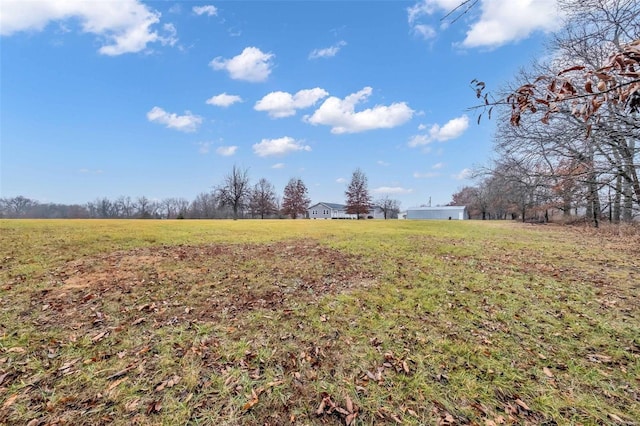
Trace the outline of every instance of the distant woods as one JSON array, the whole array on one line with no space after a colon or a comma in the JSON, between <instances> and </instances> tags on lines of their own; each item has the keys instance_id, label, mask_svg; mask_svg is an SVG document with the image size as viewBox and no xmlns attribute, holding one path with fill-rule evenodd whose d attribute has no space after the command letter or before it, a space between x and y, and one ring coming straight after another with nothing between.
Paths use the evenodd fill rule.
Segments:
<instances>
[{"instance_id":1,"label":"distant woods","mask_svg":"<svg viewBox=\"0 0 640 426\"><path fill-rule=\"evenodd\" d=\"M5 218L91 218L114 219L206 219L247 218L273 218L282 217L279 206L279 199L272 184L263 178L254 186L250 188L247 172L234 169L228 177L211 191L198 194L193 200L172 197L159 200L153 200L145 196L137 197L122 196L112 199L105 197L98 198L85 204L76 204L70 205L54 203L43 203L21 196L0 199L0 217Z\"/></svg>"},{"instance_id":2,"label":"distant woods","mask_svg":"<svg viewBox=\"0 0 640 426\"><path fill-rule=\"evenodd\" d=\"M144 196L133 198L129 196L120 196L114 199L106 197L97 198L85 204L72 204L44 203L22 196L0 198L0 218L89 218L112 219L230 219L305 218L311 201L305 184L299 177L291 178L283 190L283 196L279 195L274 185L265 178L260 178L255 184L251 183L249 170L234 165L230 172L223 177L222 181L210 191L200 193L192 200L171 197L160 200L154 200ZM399 209L399 201L385 197L378 201L380 207L385 213L385 219L396 217ZM366 183L366 176L357 168L356 173ZM366 202L370 201L367 195Z\"/></svg>"}]
</instances>

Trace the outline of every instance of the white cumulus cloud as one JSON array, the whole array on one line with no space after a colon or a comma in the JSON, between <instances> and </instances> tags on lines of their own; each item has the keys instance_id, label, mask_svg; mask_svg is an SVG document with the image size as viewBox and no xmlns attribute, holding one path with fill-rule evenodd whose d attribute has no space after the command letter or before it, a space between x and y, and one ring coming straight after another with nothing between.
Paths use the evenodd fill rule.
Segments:
<instances>
[{"instance_id":1,"label":"white cumulus cloud","mask_svg":"<svg viewBox=\"0 0 640 426\"><path fill-rule=\"evenodd\" d=\"M216 153L222 156L231 156L235 154L238 148L237 146L221 146L216 149Z\"/></svg>"},{"instance_id":2,"label":"white cumulus cloud","mask_svg":"<svg viewBox=\"0 0 640 426\"><path fill-rule=\"evenodd\" d=\"M458 173L454 175L452 175L453 178L457 180L462 180L469 179L471 178L473 174L472 170L468 168L465 168Z\"/></svg>"},{"instance_id":3,"label":"white cumulus cloud","mask_svg":"<svg viewBox=\"0 0 640 426\"><path fill-rule=\"evenodd\" d=\"M273 165L272 164L271 168L276 169L283 169L285 167L285 163L277 163Z\"/></svg>"},{"instance_id":4,"label":"white cumulus cloud","mask_svg":"<svg viewBox=\"0 0 640 426\"><path fill-rule=\"evenodd\" d=\"M307 108L314 105L317 101L328 96L328 92L320 88L314 88L299 91L293 95L289 93L281 91L271 92L255 103L254 109L258 111L265 111L273 118L281 118L295 115L297 109Z\"/></svg>"},{"instance_id":5,"label":"white cumulus cloud","mask_svg":"<svg viewBox=\"0 0 640 426\"><path fill-rule=\"evenodd\" d=\"M372 93L372 87L366 87L361 90L342 99L332 96L325 100L322 104L312 115L303 117L305 121L313 125L326 125L332 127L331 132L335 134L352 133L357 133L369 130L396 127L405 123L413 117L414 112L405 102L393 103L389 106L377 105L371 108L356 112L355 108L357 104L367 99Z\"/></svg>"},{"instance_id":6,"label":"white cumulus cloud","mask_svg":"<svg viewBox=\"0 0 640 426\"><path fill-rule=\"evenodd\" d=\"M546 32L558 30L561 26L562 16L558 8L557 0L481 0L470 8L460 0L421 0L407 9L408 22L412 32L426 39L434 37L437 33L433 27L425 23L425 20L433 19L433 15L437 13L441 16L453 11L452 18L464 14L469 17L464 21L458 23L468 22L469 26L464 39L459 45L470 48L483 47L496 47L527 38L535 31L541 31ZM457 7L462 5L462 7L454 11Z\"/></svg>"},{"instance_id":7,"label":"white cumulus cloud","mask_svg":"<svg viewBox=\"0 0 640 426\"><path fill-rule=\"evenodd\" d=\"M235 95L230 95L226 93L221 93L223 94L216 95L206 100L206 104L223 107L227 107L233 104L238 102L242 102L242 97Z\"/></svg>"},{"instance_id":8,"label":"white cumulus cloud","mask_svg":"<svg viewBox=\"0 0 640 426\"><path fill-rule=\"evenodd\" d=\"M309 55L309 59L327 58L336 56L340 49L348 44L344 41L340 41L332 46L325 48L318 49L314 49Z\"/></svg>"},{"instance_id":9,"label":"white cumulus cloud","mask_svg":"<svg viewBox=\"0 0 640 426\"><path fill-rule=\"evenodd\" d=\"M336 181L338 183L346 183L347 181L347 179L345 178L339 177L341 178L337 178Z\"/></svg>"},{"instance_id":10,"label":"white cumulus cloud","mask_svg":"<svg viewBox=\"0 0 640 426\"><path fill-rule=\"evenodd\" d=\"M409 147L415 147L429 144L430 143L436 141L442 142L459 137L466 131L469 125L469 120L466 114L448 121L445 125L442 126L435 124L430 128L428 134L416 135L411 137L408 143Z\"/></svg>"},{"instance_id":11,"label":"white cumulus cloud","mask_svg":"<svg viewBox=\"0 0 640 426\"><path fill-rule=\"evenodd\" d=\"M507 0L484 0L481 4L481 15L478 21L472 24L462 44L466 47L496 47L511 42L527 38L536 30L547 32L559 29L561 25L562 17L558 9L557 0L525 0L521 1Z\"/></svg>"},{"instance_id":12,"label":"white cumulus cloud","mask_svg":"<svg viewBox=\"0 0 640 426\"><path fill-rule=\"evenodd\" d=\"M426 136L428 135L413 135L409 140L408 145L411 147L415 147L428 144L432 141Z\"/></svg>"},{"instance_id":13,"label":"white cumulus cloud","mask_svg":"<svg viewBox=\"0 0 640 426\"><path fill-rule=\"evenodd\" d=\"M41 31L51 22L62 22L73 19L79 22L81 30L86 33L97 35L104 44L98 49L101 54L112 56L128 53L140 52L146 48L149 43L159 42L163 44L175 44L175 28L171 25L163 29L169 32L168 36L161 35L153 29L154 25L159 23L161 14L137 0L104 1L50 0L27 1L21 0L2 0L2 10L0 14L0 34L6 36L22 31Z\"/></svg>"},{"instance_id":14,"label":"white cumulus cloud","mask_svg":"<svg viewBox=\"0 0 640 426\"><path fill-rule=\"evenodd\" d=\"M468 116L464 115L462 116L448 121L445 125L441 127L437 124L433 125L429 131L429 135L431 139L439 141L444 141L457 138L463 134L467 129L469 125L469 121Z\"/></svg>"},{"instance_id":15,"label":"white cumulus cloud","mask_svg":"<svg viewBox=\"0 0 640 426\"><path fill-rule=\"evenodd\" d=\"M151 122L162 124L169 128L185 132L194 132L202 122L202 118L187 111L181 116L174 113L169 113L160 107L154 106L147 114L147 119Z\"/></svg>"},{"instance_id":16,"label":"white cumulus cloud","mask_svg":"<svg viewBox=\"0 0 640 426\"><path fill-rule=\"evenodd\" d=\"M266 80L270 74L273 65L272 60L275 55L271 53L264 53L259 48L253 47L247 47L238 55L232 58L228 59L217 57L210 62L210 66L215 70L223 70L227 71L232 79L241 80L252 82L261 82Z\"/></svg>"},{"instance_id":17,"label":"white cumulus cloud","mask_svg":"<svg viewBox=\"0 0 640 426\"><path fill-rule=\"evenodd\" d=\"M411 189L400 187L391 187L384 186L376 188L371 191L376 194L408 194L413 192L413 189Z\"/></svg>"},{"instance_id":18,"label":"white cumulus cloud","mask_svg":"<svg viewBox=\"0 0 640 426\"><path fill-rule=\"evenodd\" d=\"M260 143L255 144L252 146L254 153L261 157L280 155L284 155L298 151L311 151L311 147L302 143L301 141L297 141L291 137L285 136L285 137L274 139L262 139Z\"/></svg>"},{"instance_id":19,"label":"white cumulus cloud","mask_svg":"<svg viewBox=\"0 0 640 426\"><path fill-rule=\"evenodd\" d=\"M461 3L461 0L421 0L408 8L407 9L408 22L412 33L425 39L429 39L435 37L437 33L433 26L423 23L423 18L432 16L436 11L443 10L447 12L452 10Z\"/></svg>"},{"instance_id":20,"label":"white cumulus cloud","mask_svg":"<svg viewBox=\"0 0 640 426\"><path fill-rule=\"evenodd\" d=\"M217 9L215 6L211 5L206 5L202 6L194 6L192 9L195 14L199 15L216 16L217 14Z\"/></svg>"},{"instance_id":21,"label":"white cumulus cloud","mask_svg":"<svg viewBox=\"0 0 640 426\"><path fill-rule=\"evenodd\" d=\"M426 40L429 39L434 38L437 34L436 30L431 26L424 24L417 24L412 27L412 29L413 33L418 36Z\"/></svg>"}]
</instances>

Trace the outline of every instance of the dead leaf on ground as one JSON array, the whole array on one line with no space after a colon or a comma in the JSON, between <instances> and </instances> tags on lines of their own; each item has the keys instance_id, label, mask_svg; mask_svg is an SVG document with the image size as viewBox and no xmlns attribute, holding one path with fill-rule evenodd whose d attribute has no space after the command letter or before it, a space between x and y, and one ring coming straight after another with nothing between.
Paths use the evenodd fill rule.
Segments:
<instances>
[{"instance_id":1,"label":"dead leaf on ground","mask_svg":"<svg viewBox=\"0 0 640 426\"><path fill-rule=\"evenodd\" d=\"M345 419L346 426L349 426L353 425L357 416L357 413L351 413L353 414L349 414Z\"/></svg>"},{"instance_id":2,"label":"dead leaf on ground","mask_svg":"<svg viewBox=\"0 0 640 426\"><path fill-rule=\"evenodd\" d=\"M129 377L123 377L110 384L107 389L107 391L110 391L116 387L120 384L129 379L127 378Z\"/></svg>"},{"instance_id":3,"label":"dead leaf on ground","mask_svg":"<svg viewBox=\"0 0 640 426\"><path fill-rule=\"evenodd\" d=\"M626 421L619 416L613 413L608 413L608 417L614 421L621 424L628 425L634 425L635 423L628 421Z\"/></svg>"},{"instance_id":4,"label":"dead leaf on ground","mask_svg":"<svg viewBox=\"0 0 640 426\"><path fill-rule=\"evenodd\" d=\"M136 410L139 405L141 399L137 398L129 402L125 405L125 408L127 412L132 412Z\"/></svg>"},{"instance_id":5,"label":"dead leaf on ground","mask_svg":"<svg viewBox=\"0 0 640 426\"><path fill-rule=\"evenodd\" d=\"M156 386L155 391L158 392L162 391L166 388L170 388L174 386L178 383L180 382L181 378L180 376L175 375L172 377L162 382L158 385Z\"/></svg>"},{"instance_id":6,"label":"dead leaf on ground","mask_svg":"<svg viewBox=\"0 0 640 426\"><path fill-rule=\"evenodd\" d=\"M316 415L321 415L323 414L326 407L326 401L324 397L321 402L316 411Z\"/></svg>"},{"instance_id":7,"label":"dead leaf on ground","mask_svg":"<svg viewBox=\"0 0 640 426\"><path fill-rule=\"evenodd\" d=\"M345 402L346 406L346 408L350 414L354 412L354 405L352 401L349 396L346 396Z\"/></svg>"},{"instance_id":8,"label":"dead leaf on ground","mask_svg":"<svg viewBox=\"0 0 640 426\"><path fill-rule=\"evenodd\" d=\"M136 366L137 365L133 364L124 369L117 372L108 377L107 376L107 380L111 380L116 379L124 375L135 368Z\"/></svg>"},{"instance_id":9,"label":"dead leaf on ground","mask_svg":"<svg viewBox=\"0 0 640 426\"><path fill-rule=\"evenodd\" d=\"M608 363L612 362L612 357L606 355L598 354L590 354L586 356L590 361L594 362L603 363Z\"/></svg>"},{"instance_id":10,"label":"dead leaf on ground","mask_svg":"<svg viewBox=\"0 0 640 426\"><path fill-rule=\"evenodd\" d=\"M108 331L103 331L92 337L91 339L93 342L97 342L105 337L108 333Z\"/></svg>"},{"instance_id":11,"label":"dead leaf on ground","mask_svg":"<svg viewBox=\"0 0 640 426\"><path fill-rule=\"evenodd\" d=\"M151 414L158 413L161 411L162 407L162 402L160 401L152 401L148 406L146 411L147 415Z\"/></svg>"},{"instance_id":12,"label":"dead leaf on ground","mask_svg":"<svg viewBox=\"0 0 640 426\"><path fill-rule=\"evenodd\" d=\"M515 403L525 410L530 411L532 411L531 410L525 402L518 398L518 399L515 400Z\"/></svg>"},{"instance_id":13,"label":"dead leaf on ground","mask_svg":"<svg viewBox=\"0 0 640 426\"><path fill-rule=\"evenodd\" d=\"M396 415L392 413L391 412L390 416L396 423L401 424L404 422Z\"/></svg>"},{"instance_id":14,"label":"dead leaf on ground","mask_svg":"<svg viewBox=\"0 0 640 426\"><path fill-rule=\"evenodd\" d=\"M256 398L257 399L252 399L245 403L242 408L243 411L247 411L249 410L259 402L260 401Z\"/></svg>"},{"instance_id":15,"label":"dead leaf on ground","mask_svg":"<svg viewBox=\"0 0 640 426\"><path fill-rule=\"evenodd\" d=\"M5 409L11 406L16 400L18 396L18 394L13 394L5 401L3 405L3 409Z\"/></svg>"}]
</instances>

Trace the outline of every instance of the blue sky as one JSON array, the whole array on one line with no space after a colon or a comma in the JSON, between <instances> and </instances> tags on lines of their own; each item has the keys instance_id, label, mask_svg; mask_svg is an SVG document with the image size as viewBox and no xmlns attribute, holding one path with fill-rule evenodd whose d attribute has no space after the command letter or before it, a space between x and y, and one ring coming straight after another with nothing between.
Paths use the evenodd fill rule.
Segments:
<instances>
[{"instance_id":1,"label":"blue sky","mask_svg":"<svg viewBox=\"0 0 640 426\"><path fill-rule=\"evenodd\" d=\"M265 177L281 192L291 176L304 180L312 201L344 202L344 192L353 171L359 167L367 176L374 199L386 195L399 200L404 208L426 203L446 204L457 189L470 183L468 170L489 160L495 123L484 119L478 126L475 113L467 109L477 102L468 82L477 77L494 89L513 77L519 69L544 53L544 39L561 24L553 0L481 0L476 7L452 24L441 19L459 0L385 1L244 1L194 2L122 0L100 1L48 0L0 0L1 69L0 78L0 197L23 195L43 202L84 203L100 197L145 196L152 199L179 197L190 199L220 183L234 164L248 169L253 183Z\"/></svg>"}]
</instances>

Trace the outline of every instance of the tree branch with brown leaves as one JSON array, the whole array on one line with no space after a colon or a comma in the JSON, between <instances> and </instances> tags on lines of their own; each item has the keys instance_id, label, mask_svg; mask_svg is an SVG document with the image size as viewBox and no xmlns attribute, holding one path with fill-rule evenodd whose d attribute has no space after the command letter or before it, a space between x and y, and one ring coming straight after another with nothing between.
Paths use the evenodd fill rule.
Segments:
<instances>
[{"instance_id":1,"label":"tree branch with brown leaves","mask_svg":"<svg viewBox=\"0 0 640 426\"><path fill-rule=\"evenodd\" d=\"M490 118L493 107L499 105L507 105L511 107L510 123L515 126L519 126L523 115L529 113L544 112L540 121L547 125L552 115L561 111L562 106L569 109L571 114L587 123L587 133L591 131L591 122L599 120L598 110L604 105L623 105L631 115L640 111L640 38L622 46L620 51L612 55L604 67L594 69L584 65L577 65L562 70L555 75L541 75L534 82L522 85L503 99L490 100L485 90L486 86L484 82L474 79L471 83L478 99L484 99L484 105L474 107L483 109L478 118L478 122L486 110Z\"/></svg>"}]
</instances>

